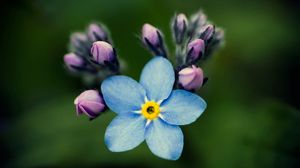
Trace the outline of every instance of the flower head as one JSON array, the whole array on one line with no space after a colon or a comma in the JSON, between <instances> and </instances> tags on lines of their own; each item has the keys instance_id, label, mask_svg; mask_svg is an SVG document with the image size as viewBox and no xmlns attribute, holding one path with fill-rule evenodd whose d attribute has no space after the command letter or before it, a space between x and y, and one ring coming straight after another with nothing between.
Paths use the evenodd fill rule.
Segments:
<instances>
[{"instance_id":1,"label":"flower head","mask_svg":"<svg viewBox=\"0 0 300 168\"><path fill-rule=\"evenodd\" d=\"M100 96L98 91L96 90L86 90L77 97L74 101L74 103L76 107L77 115L85 114L91 118L91 119L95 118L105 109L105 105L102 97Z\"/></svg>"},{"instance_id":2,"label":"flower head","mask_svg":"<svg viewBox=\"0 0 300 168\"><path fill-rule=\"evenodd\" d=\"M181 155L183 147L183 134L179 126L189 124L195 121L202 113L206 107L205 101L197 95L184 90L173 90L175 76L173 68L170 62L166 59L162 57L154 57L151 61L147 63L142 72L139 83L131 78L124 76L116 76L110 77L103 81L101 88L105 102L109 108L117 114L106 130L105 137L105 142L109 150L116 152L120 152L130 150L134 148L146 140L147 144L152 152L156 155L162 158L172 160L177 160Z\"/></svg>"},{"instance_id":3,"label":"flower head","mask_svg":"<svg viewBox=\"0 0 300 168\"><path fill-rule=\"evenodd\" d=\"M193 65L191 66L193 67L188 67L183 69L178 73L179 75L179 83L184 89L189 90L193 90L198 88L202 86L204 78L202 69Z\"/></svg>"}]
</instances>

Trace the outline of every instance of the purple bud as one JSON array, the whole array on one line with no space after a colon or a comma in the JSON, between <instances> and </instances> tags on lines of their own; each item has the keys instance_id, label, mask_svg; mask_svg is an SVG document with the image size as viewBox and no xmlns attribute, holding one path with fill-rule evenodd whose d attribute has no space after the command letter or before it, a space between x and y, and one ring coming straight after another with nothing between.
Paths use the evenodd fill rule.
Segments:
<instances>
[{"instance_id":1,"label":"purple bud","mask_svg":"<svg viewBox=\"0 0 300 168\"><path fill-rule=\"evenodd\" d=\"M162 34L158 29L151 25L147 23L143 25L142 32L142 41L147 48L155 55L153 56L160 56L167 57L167 54L165 45L163 39Z\"/></svg>"},{"instance_id":2,"label":"purple bud","mask_svg":"<svg viewBox=\"0 0 300 168\"><path fill-rule=\"evenodd\" d=\"M189 90L193 90L198 88L202 86L204 78L202 69L198 67L198 69L196 66L192 65L192 67L188 67L183 69L178 73L179 75L179 83L184 89Z\"/></svg>"},{"instance_id":3,"label":"purple bud","mask_svg":"<svg viewBox=\"0 0 300 168\"><path fill-rule=\"evenodd\" d=\"M93 23L89 25L87 33L88 37L92 42L99 41L106 41L107 39L107 34L101 26L95 23Z\"/></svg>"},{"instance_id":4,"label":"purple bud","mask_svg":"<svg viewBox=\"0 0 300 168\"><path fill-rule=\"evenodd\" d=\"M84 33L76 32L72 34L71 35L71 39L70 37L71 43L71 45L75 48L82 48L84 43L87 41L87 37Z\"/></svg>"},{"instance_id":5,"label":"purple bud","mask_svg":"<svg viewBox=\"0 0 300 168\"><path fill-rule=\"evenodd\" d=\"M179 14L178 14L175 18L173 22L173 31L175 40L177 44L181 44L182 43L186 33L187 29L188 21L185 15L181 13Z\"/></svg>"},{"instance_id":6,"label":"purple bud","mask_svg":"<svg viewBox=\"0 0 300 168\"><path fill-rule=\"evenodd\" d=\"M188 21L186 17L183 13L181 13L177 15L176 18L176 24L177 22L176 27L178 28L179 32L181 32L185 31L186 27L188 23Z\"/></svg>"},{"instance_id":7,"label":"purple bud","mask_svg":"<svg viewBox=\"0 0 300 168\"><path fill-rule=\"evenodd\" d=\"M203 40L201 39L197 39L195 40L194 40L189 43L188 42L187 51L187 62L192 63L190 62L194 62L200 59L204 52L205 48L205 44Z\"/></svg>"},{"instance_id":8,"label":"purple bud","mask_svg":"<svg viewBox=\"0 0 300 168\"><path fill-rule=\"evenodd\" d=\"M70 70L76 70L73 68L78 68L83 66L84 64L84 60L80 57L73 53L69 53L65 55L64 56L64 61L67 66Z\"/></svg>"},{"instance_id":9,"label":"purple bud","mask_svg":"<svg viewBox=\"0 0 300 168\"><path fill-rule=\"evenodd\" d=\"M207 18L205 14L200 10L200 11L192 15L190 19L190 22L188 30L188 35L189 37L193 37L199 28L203 26L207 21Z\"/></svg>"},{"instance_id":10,"label":"purple bud","mask_svg":"<svg viewBox=\"0 0 300 168\"><path fill-rule=\"evenodd\" d=\"M96 41L98 42L94 42L91 49L91 53L95 61L99 63L100 64L104 64L106 60L107 61L109 62L114 60L116 57L113 47L108 43L104 41Z\"/></svg>"},{"instance_id":11,"label":"purple bud","mask_svg":"<svg viewBox=\"0 0 300 168\"><path fill-rule=\"evenodd\" d=\"M220 47L224 44L224 30L220 29L221 28L217 28L216 27L215 32L209 43L206 46L205 57L209 57L210 56Z\"/></svg>"},{"instance_id":12,"label":"purple bud","mask_svg":"<svg viewBox=\"0 0 300 168\"><path fill-rule=\"evenodd\" d=\"M207 21L207 16L202 12L204 11L200 11L196 13L191 16L191 24L197 29L199 27L203 26Z\"/></svg>"},{"instance_id":13,"label":"purple bud","mask_svg":"<svg viewBox=\"0 0 300 168\"><path fill-rule=\"evenodd\" d=\"M208 24L204 26L200 29L200 38L207 42L208 41L213 37L215 30L215 29L214 25L210 24Z\"/></svg>"},{"instance_id":14,"label":"purple bud","mask_svg":"<svg viewBox=\"0 0 300 168\"><path fill-rule=\"evenodd\" d=\"M104 111L105 107L105 105L103 99L97 90L86 90L77 97L74 101L76 108L77 115L86 114L90 118L92 119L97 117L100 113Z\"/></svg>"},{"instance_id":15,"label":"purple bud","mask_svg":"<svg viewBox=\"0 0 300 168\"><path fill-rule=\"evenodd\" d=\"M158 29L151 25L147 23L143 25L142 31L142 35L143 41L146 46L148 45L148 42L153 46L155 47L159 45L160 44L159 31Z\"/></svg>"}]
</instances>

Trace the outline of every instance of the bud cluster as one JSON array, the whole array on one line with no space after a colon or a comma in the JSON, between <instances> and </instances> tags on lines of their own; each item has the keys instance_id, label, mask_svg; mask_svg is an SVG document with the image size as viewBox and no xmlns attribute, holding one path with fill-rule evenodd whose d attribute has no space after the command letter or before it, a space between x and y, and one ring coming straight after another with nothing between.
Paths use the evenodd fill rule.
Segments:
<instances>
[{"instance_id":1,"label":"bud cluster","mask_svg":"<svg viewBox=\"0 0 300 168\"><path fill-rule=\"evenodd\" d=\"M176 58L176 70L178 78L177 86L184 89L189 90L194 90L200 88L206 82L208 78L203 76L203 70L199 66L200 60L207 58L213 54L219 47L222 44L224 36L224 32L221 28L217 28L207 20L207 16L201 11L200 11L190 16L190 19L187 18L185 14L181 13L177 14L172 18L171 23L172 34L176 48L175 54ZM145 46L152 52L154 56L162 56L167 57L165 50L166 46L162 37L162 32L157 28L149 24L144 24L142 31L142 41Z\"/></svg>"},{"instance_id":2,"label":"bud cluster","mask_svg":"<svg viewBox=\"0 0 300 168\"><path fill-rule=\"evenodd\" d=\"M89 81L88 90L84 91L76 98L74 102L76 109L77 115L86 114L90 119L94 119L107 109L101 93L98 86L106 77L113 75L120 74L120 70L119 59L113 45L107 29L101 24L95 23L91 23L87 28L85 32L76 32L71 35L69 52L64 57L65 64L68 70L74 74L81 75L84 79ZM185 14L181 13L175 15L171 21L171 26L174 43L176 49L174 53L176 60L174 67L176 78L174 88L184 89L190 91L194 91L204 85L208 79L205 75L199 64L206 58L210 56L219 48L223 41L224 35L224 31L220 28L216 27L208 21L206 16L201 10L188 19ZM144 46L155 56L161 56L170 59L168 55L167 48L162 31L147 22L143 26L141 32L141 40Z\"/></svg>"},{"instance_id":3,"label":"bud cluster","mask_svg":"<svg viewBox=\"0 0 300 168\"><path fill-rule=\"evenodd\" d=\"M102 80L108 75L115 74L119 73L119 63L116 52L112 45L112 41L109 37L107 29L101 24L91 23L87 28L85 32L76 32L71 35L70 42L69 53L64 56L64 61L66 66L72 73L77 74L83 74L84 77L86 74L90 74L90 76L95 78L93 82L98 82ZM101 72L100 78L102 79L98 79Z\"/></svg>"},{"instance_id":4,"label":"bud cluster","mask_svg":"<svg viewBox=\"0 0 300 168\"><path fill-rule=\"evenodd\" d=\"M76 74L83 77L86 81L88 87L93 88L97 86L107 77L112 75L119 74L120 69L119 65L119 61L117 56L116 51L112 45L112 41L109 36L108 30L102 24L94 23L90 23L85 32L76 32L72 34L70 38L70 42L69 53L65 54L64 58L64 62L67 68L71 73ZM82 93L76 98L74 102L76 109L78 115L85 114L91 119L95 118L102 112L106 109L106 106L99 90L91 89L93 90L87 90Z\"/></svg>"}]
</instances>

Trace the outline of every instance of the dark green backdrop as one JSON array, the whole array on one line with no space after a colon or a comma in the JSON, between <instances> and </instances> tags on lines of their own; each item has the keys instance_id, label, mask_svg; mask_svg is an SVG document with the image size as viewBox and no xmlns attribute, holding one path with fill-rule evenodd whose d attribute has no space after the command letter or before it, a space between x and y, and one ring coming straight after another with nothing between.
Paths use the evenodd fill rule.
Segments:
<instances>
[{"instance_id":1,"label":"dark green backdrop","mask_svg":"<svg viewBox=\"0 0 300 168\"><path fill-rule=\"evenodd\" d=\"M91 0L82 1L78 0L30 0L26 1L11 1L1 4L1 83L1 96L0 139L1 165L9 167L70 166L117 167L201 167L205 168L262 167L300 167L300 108L299 74L300 70L299 47L299 5L296 1L262 0L243 1L233 0L222 1L218 0L111 0L107 1ZM121 58L127 61L128 68L125 74L137 79L144 64L150 59L150 55L141 45L137 37L143 24L148 22L160 28L166 33L167 41L171 45L169 20L175 12L193 13L200 8L204 9L210 20L226 30L226 45L202 67L210 81L198 92L208 102L208 107L204 114L193 124L183 127L185 138L185 147L181 158L177 161L168 161L158 158L152 154L144 143L134 150L123 153L111 153L105 146L103 139L105 128L115 115L110 111L90 123L85 116L76 117L73 100L83 89L80 79L70 76L63 67L63 56L67 51L67 43L71 32L84 29L86 25L92 21L102 21L110 28L115 46Z\"/></svg>"}]
</instances>

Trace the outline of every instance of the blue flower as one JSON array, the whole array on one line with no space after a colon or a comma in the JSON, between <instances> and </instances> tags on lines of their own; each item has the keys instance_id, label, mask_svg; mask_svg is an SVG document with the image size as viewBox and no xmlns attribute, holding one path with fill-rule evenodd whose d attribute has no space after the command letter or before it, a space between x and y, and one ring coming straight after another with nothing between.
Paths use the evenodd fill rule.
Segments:
<instances>
[{"instance_id":1,"label":"blue flower","mask_svg":"<svg viewBox=\"0 0 300 168\"><path fill-rule=\"evenodd\" d=\"M102 84L101 88L105 102L110 109L118 114L106 129L105 138L105 143L110 151L117 152L127 151L136 147L145 140L153 154L165 159L176 160L180 157L183 149L184 140L182 131L178 125L186 125L195 121L202 113L206 107L205 101L197 95L184 90L173 90L175 78L173 67L169 61L162 57L154 57L151 61L147 63L142 72L139 83L131 78L124 76L113 76L106 79Z\"/></svg>"}]
</instances>

